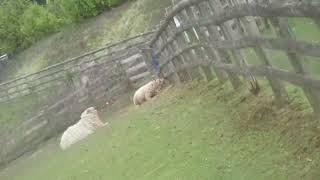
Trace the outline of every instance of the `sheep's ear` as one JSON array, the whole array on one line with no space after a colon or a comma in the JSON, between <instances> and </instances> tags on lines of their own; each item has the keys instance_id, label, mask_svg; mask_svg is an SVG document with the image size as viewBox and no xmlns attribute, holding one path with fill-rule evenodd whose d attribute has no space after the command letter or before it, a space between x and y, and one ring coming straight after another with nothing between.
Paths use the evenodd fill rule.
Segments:
<instances>
[{"instance_id":1,"label":"sheep's ear","mask_svg":"<svg viewBox=\"0 0 320 180\"><path fill-rule=\"evenodd\" d=\"M95 110L93 109L95 108L91 107L87 109L86 112L87 113L91 113Z\"/></svg>"}]
</instances>

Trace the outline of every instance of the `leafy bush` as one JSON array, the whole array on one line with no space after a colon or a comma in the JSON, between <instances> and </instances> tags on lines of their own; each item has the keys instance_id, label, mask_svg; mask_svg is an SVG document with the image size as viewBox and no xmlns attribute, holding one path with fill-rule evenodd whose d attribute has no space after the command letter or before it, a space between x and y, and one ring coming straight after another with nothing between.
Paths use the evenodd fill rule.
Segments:
<instances>
[{"instance_id":1,"label":"leafy bush","mask_svg":"<svg viewBox=\"0 0 320 180\"><path fill-rule=\"evenodd\" d=\"M68 23L75 22L80 20L84 14L89 14L90 9L93 9L90 14L94 14L92 11L96 10L95 9L94 7L92 8L92 4L91 3L89 7L84 8L80 6L84 4L83 0L55 0L51 5L50 3L50 8L56 15L62 17L60 18L65 18ZM87 12L83 12L86 11L83 9L86 9Z\"/></svg>"},{"instance_id":2,"label":"leafy bush","mask_svg":"<svg viewBox=\"0 0 320 180\"><path fill-rule=\"evenodd\" d=\"M32 4L28 6L28 7L24 12L21 19L20 24L20 32L21 32L24 39L23 40L24 44L21 46L26 47L31 44L35 42L47 34L56 31L62 24L62 20L58 19L55 14L52 13L42 6L36 5L37 4Z\"/></svg>"},{"instance_id":3,"label":"leafy bush","mask_svg":"<svg viewBox=\"0 0 320 180\"><path fill-rule=\"evenodd\" d=\"M126 0L55 0L51 5L51 9L54 9L54 12L61 15L66 18L70 19L73 21L78 21L86 18L95 16L102 12L104 10L111 7L116 6L120 4Z\"/></svg>"},{"instance_id":4,"label":"leafy bush","mask_svg":"<svg viewBox=\"0 0 320 180\"><path fill-rule=\"evenodd\" d=\"M30 4L31 3L27 0L7 0L3 1L0 7L0 53L8 52L12 52L14 51L19 47L20 47L23 42L22 34L20 32L20 22L19 20L25 10L26 9L27 9Z\"/></svg>"},{"instance_id":5,"label":"leafy bush","mask_svg":"<svg viewBox=\"0 0 320 180\"><path fill-rule=\"evenodd\" d=\"M124 2L124 0L108 0L108 6L110 7L117 6Z\"/></svg>"},{"instance_id":6,"label":"leafy bush","mask_svg":"<svg viewBox=\"0 0 320 180\"><path fill-rule=\"evenodd\" d=\"M67 24L79 21L86 18L92 17L97 15L106 9L123 3L126 0L56 0L52 1L46 6L39 5L30 0L2 0L0 8L0 53L12 53L19 49L27 47L38 40L42 37L59 29L63 24Z\"/></svg>"}]
</instances>

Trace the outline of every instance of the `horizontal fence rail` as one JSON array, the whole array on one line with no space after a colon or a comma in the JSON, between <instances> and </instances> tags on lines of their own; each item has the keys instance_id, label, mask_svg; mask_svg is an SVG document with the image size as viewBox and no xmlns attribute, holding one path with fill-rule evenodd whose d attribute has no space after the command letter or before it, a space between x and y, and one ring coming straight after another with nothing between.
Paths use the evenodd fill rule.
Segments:
<instances>
[{"instance_id":1,"label":"horizontal fence rail","mask_svg":"<svg viewBox=\"0 0 320 180\"><path fill-rule=\"evenodd\" d=\"M36 92L46 90L45 86L48 88L54 87L60 85L64 82L66 74L69 73L75 73L80 72L87 68L91 63L95 63L97 61L106 61L110 60L114 56L118 54L125 54L130 52L133 54L137 52L149 42L150 38L154 31L143 33L133 37L111 44L99 49L82 55L63 62L48 67L38 72L23 76L7 82L0 84L0 102L7 101L13 99Z\"/></svg>"},{"instance_id":2,"label":"horizontal fence rail","mask_svg":"<svg viewBox=\"0 0 320 180\"><path fill-rule=\"evenodd\" d=\"M141 84L145 83L150 77L149 67L146 63L146 55L140 50L146 47L153 32L148 32L122 41L73 59L49 67L39 72L0 85L0 88L9 89L6 93L0 93L0 99L5 97L16 98L30 93L29 89L33 89L33 93L55 87L54 91L61 91L56 100L51 104L47 105L30 119L26 120L17 127L9 130L0 132L0 167L4 166L28 152L33 151L42 143L48 139L56 136L65 129L79 120L81 113L87 108L93 106L99 108L104 107L106 102L127 93L136 88ZM65 80L67 73L72 74L72 85L68 85ZM110 47L116 47L111 50Z\"/></svg>"}]
</instances>

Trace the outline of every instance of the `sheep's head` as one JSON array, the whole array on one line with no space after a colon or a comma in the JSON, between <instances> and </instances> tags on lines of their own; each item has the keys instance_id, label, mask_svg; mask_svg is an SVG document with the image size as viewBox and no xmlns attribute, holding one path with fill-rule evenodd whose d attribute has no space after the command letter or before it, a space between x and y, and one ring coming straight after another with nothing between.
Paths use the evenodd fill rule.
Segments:
<instances>
[{"instance_id":1,"label":"sheep's head","mask_svg":"<svg viewBox=\"0 0 320 180\"><path fill-rule=\"evenodd\" d=\"M156 87L157 89L161 89L165 88L168 84L168 81L164 79L156 79L155 81Z\"/></svg>"},{"instance_id":2,"label":"sheep's head","mask_svg":"<svg viewBox=\"0 0 320 180\"><path fill-rule=\"evenodd\" d=\"M87 109L81 114L81 118L80 122L81 122L88 125L88 127L90 127L94 129L104 126L103 122L101 121L99 117L98 112L94 107L91 107Z\"/></svg>"},{"instance_id":3,"label":"sheep's head","mask_svg":"<svg viewBox=\"0 0 320 180\"><path fill-rule=\"evenodd\" d=\"M160 84L164 83L164 79L157 79L154 81L158 84Z\"/></svg>"},{"instance_id":4,"label":"sheep's head","mask_svg":"<svg viewBox=\"0 0 320 180\"><path fill-rule=\"evenodd\" d=\"M87 109L81 114L81 119L85 118L89 116L92 116L90 117L94 116L98 116L98 111L93 107L91 107Z\"/></svg>"}]
</instances>

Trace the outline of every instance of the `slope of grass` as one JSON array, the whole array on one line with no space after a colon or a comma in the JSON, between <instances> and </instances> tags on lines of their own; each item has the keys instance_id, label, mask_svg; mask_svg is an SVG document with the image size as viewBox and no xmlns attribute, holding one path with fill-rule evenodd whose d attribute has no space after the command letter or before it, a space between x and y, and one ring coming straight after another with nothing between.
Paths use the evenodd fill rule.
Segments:
<instances>
[{"instance_id":1,"label":"slope of grass","mask_svg":"<svg viewBox=\"0 0 320 180\"><path fill-rule=\"evenodd\" d=\"M46 38L24 51L11 58L5 72L2 72L1 77L2 81L26 74L38 71L45 67L85 53L85 52L96 49L109 43L113 42L136 35L138 33L144 32L154 27L163 18L164 12L164 8L170 5L171 1L169 0L136 0L134 1L129 1L118 7L104 13L99 16L86 20L79 24L74 24L64 28L60 32Z\"/></svg>"},{"instance_id":2,"label":"slope of grass","mask_svg":"<svg viewBox=\"0 0 320 180\"><path fill-rule=\"evenodd\" d=\"M0 180L38 180L42 179L53 180L90 180L107 179L120 180L181 179L185 180L204 179L248 180L271 179L317 179L320 175L320 150L320 126L310 115L309 109L300 97L297 89L291 88L293 94L290 105L283 107L277 107L268 94L270 93L268 89L257 98L249 94L245 88L238 90L236 94L228 84L221 86L216 81L209 84L203 83L191 83L187 85L169 89L158 98L140 107L128 106L112 116L108 115L103 119L110 121L110 126L100 130L95 134L64 152L60 151L55 142L33 156L15 163L0 173Z\"/></svg>"}]
</instances>

